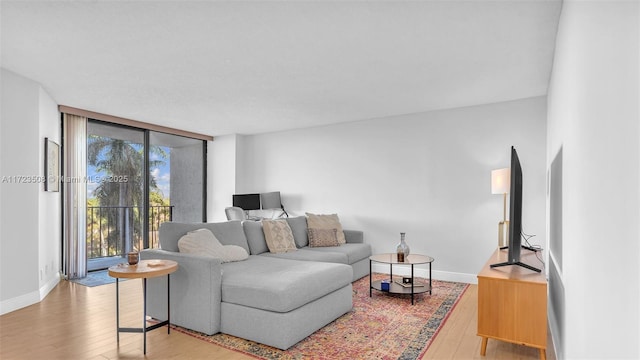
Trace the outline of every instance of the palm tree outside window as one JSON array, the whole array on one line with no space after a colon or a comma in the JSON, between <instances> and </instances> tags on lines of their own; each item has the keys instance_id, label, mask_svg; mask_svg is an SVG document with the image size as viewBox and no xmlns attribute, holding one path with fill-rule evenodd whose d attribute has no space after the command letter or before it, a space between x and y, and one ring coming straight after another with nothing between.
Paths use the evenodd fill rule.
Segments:
<instances>
[{"instance_id":1,"label":"palm tree outside window","mask_svg":"<svg viewBox=\"0 0 640 360\"><path fill-rule=\"evenodd\" d=\"M206 141L107 123L89 119L87 142L87 253L89 270L101 269L122 261L122 257L129 251L139 251L145 248L159 246L157 234L159 225L176 217L182 221L198 222L205 220L204 198Z\"/></svg>"}]
</instances>

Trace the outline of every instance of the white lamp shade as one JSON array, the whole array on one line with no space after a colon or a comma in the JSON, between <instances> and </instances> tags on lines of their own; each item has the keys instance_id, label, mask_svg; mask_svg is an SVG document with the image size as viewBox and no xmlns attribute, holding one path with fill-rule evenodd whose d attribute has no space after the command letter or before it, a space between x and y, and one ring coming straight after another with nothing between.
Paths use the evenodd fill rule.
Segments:
<instances>
[{"instance_id":1,"label":"white lamp shade","mask_svg":"<svg viewBox=\"0 0 640 360\"><path fill-rule=\"evenodd\" d=\"M502 169L492 170L491 175L491 188L492 194L504 194L509 193L510 189L510 168L504 168Z\"/></svg>"}]
</instances>

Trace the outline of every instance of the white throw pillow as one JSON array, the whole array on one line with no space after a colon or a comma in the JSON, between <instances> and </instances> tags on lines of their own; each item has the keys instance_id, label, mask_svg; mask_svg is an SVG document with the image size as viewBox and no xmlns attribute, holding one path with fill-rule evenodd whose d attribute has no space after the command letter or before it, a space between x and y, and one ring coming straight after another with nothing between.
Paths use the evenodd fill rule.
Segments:
<instances>
[{"instance_id":1,"label":"white throw pillow","mask_svg":"<svg viewBox=\"0 0 640 360\"><path fill-rule=\"evenodd\" d=\"M223 262L230 262L239 261L247 259L249 255L245 249L240 246L234 245L224 245Z\"/></svg>"},{"instance_id":2,"label":"white throw pillow","mask_svg":"<svg viewBox=\"0 0 640 360\"><path fill-rule=\"evenodd\" d=\"M180 252L205 256L221 259L224 262L238 261L248 258L248 254L244 248L234 245L222 245L220 242L210 230L204 228L188 232L178 240L178 247Z\"/></svg>"}]
</instances>

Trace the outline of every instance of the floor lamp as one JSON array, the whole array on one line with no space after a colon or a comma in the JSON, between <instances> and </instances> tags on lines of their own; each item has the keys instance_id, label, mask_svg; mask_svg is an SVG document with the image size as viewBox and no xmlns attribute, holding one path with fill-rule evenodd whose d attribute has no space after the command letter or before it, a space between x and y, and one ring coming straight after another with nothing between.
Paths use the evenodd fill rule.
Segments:
<instances>
[{"instance_id":1,"label":"floor lamp","mask_svg":"<svg viewBox=\"0 0 640 360\"><path fill-rule=\"evenodd\" d=\"M499 222L498 231L498 248L504 248L508 247L508 240L509 222L506 218L506 213L507 193L509 193L510 181L510 168L504 168L502 169L492 170L491 175L491 184L492 194L503 194L503 220Z\"/></svg>"}]
</instances>

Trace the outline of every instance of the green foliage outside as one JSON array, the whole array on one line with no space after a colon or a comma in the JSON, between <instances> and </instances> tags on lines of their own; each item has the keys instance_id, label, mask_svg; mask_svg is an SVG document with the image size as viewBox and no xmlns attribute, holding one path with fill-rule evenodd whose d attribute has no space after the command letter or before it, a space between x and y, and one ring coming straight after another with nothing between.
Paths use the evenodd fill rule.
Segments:
<instances>
[{"instance_id":1,"label":"green foliage outside","mask_svg":"<svg viewBox=\"0 0 640 360\"><path fill-rule=\"evenodd\" d=\"M144 148L142 144L102 136L90 135L88 139L87 156L87 164L95 168L97 174L101 174L98 185L87 202L87 246L88 258L123 255L127 251L140 251L143 247L143 218ZM157 222L170 220L169 208L170 202L159 189L155 178L150 175L150 204L149 215L151 232L156 230ZM155 160L150 161L150 169L164 165L169 153L159 146L151 146L150 152Z\"/></svg>"}]
</instances>

